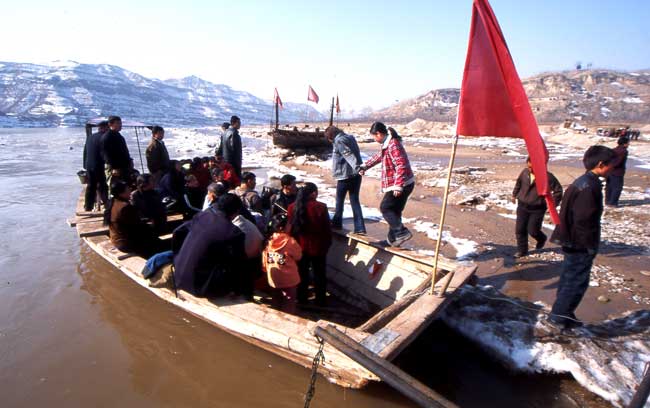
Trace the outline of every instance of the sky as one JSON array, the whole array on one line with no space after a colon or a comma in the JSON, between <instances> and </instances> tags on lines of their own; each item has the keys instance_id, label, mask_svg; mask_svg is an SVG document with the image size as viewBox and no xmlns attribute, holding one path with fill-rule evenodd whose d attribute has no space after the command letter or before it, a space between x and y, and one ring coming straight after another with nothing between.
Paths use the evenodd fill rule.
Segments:
<instances>
[{"instance_id":1,"label":"sky","mask_svg":"<svg viewBox=\"0 0 650 408\"><path fill-rule=\"evenodd\" d=\"M410 0L246 1L150 0L74 1L2 0L0 61L44 63L59 60L113 64L148 77L164 79L193 75L271 100L275 86L284 101L306 102L308 85L312 86L322 99L317 109L327 110L329 98L338 94L344 111L382 108L400 100L415 97L433 89L460 86L467 47L472 5L472 0ZM578 61L599 68L633 70L650 68L649 0L491 0L491 4L502 29L521 78L544 72L572 69Z\"/></svg>"}]
</instances>

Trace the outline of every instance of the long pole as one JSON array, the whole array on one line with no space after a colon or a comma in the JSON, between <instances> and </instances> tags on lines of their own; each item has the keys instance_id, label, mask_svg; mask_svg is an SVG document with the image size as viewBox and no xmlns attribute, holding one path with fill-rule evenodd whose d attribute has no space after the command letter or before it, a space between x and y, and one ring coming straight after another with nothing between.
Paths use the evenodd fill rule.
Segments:
<instances>
[{"instance_id":1,"label":"long pole","mask_svg":"<svg viewBox=\"0 0 650 408\"><path fill-rule=\"evenodd\" d=\"M141 149L139 141L138 129L139 128L135 127L136 140L137 142L140 160L141 168L143 175L144 173L144 169L142 156ZM144 134L144 129L143 132Z\"/></svg>"},{"instance_id":2,"label":"long pole","mask_svg":"<svg viewBox=\"0 0 650 408\"><path fill-rule=\"evenodd\" d=\"M454 164L458 139L458 134L455 134L453 142L451 155L449 163L447 178L444 193L439 226L438 237L436 244L433 267L430 294L434 294L434 289L436 282L436 277L440 246L442 241L443 227L445 220L448 197L451 179L452 171ZM443 296L445 292L442 292L438 295Z\"/></svg>"},{"instance_id":3,"label":"long pole","mask_svg":"<svg viewBox=\"0 0 650 408\"><path fill-rule=\"evenodd\" d=\"M275 129L277 130L279 126L279 106L277 98L276 97L275 104Z\"/></svg>"},{"instance_id":4,"label":"long pole","mask_svg":"<svg viewBox=\"0 0 650 408\"><path fill-rule=\"evenodd\" d=\"M334 103L334 97L332 97L331 109L330 114L329 126L331 126L333 125L333 121Z\"/></svg>"}]
</instances>

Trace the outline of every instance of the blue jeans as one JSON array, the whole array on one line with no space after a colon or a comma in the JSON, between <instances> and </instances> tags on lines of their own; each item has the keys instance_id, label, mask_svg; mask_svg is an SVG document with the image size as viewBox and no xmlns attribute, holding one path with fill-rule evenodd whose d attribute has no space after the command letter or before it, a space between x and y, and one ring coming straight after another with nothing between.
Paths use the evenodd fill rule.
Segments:
<instances>
[{"instance_id":1,"label":"blue jeans","mask_svg":"<svg viewBox=\"0 0 650 408\"><path fill-rule=\"evenodd\" d=\"M624 176L608 175L607 180L605 191L605 202L607 205L618 206L619 202L620 196L622 192L624 181Z\"/></svg>"},{"instance_id":2,"label":"blue jeans","mask_svg":"<svg viewBox=\"0 0 650 408\"><path fill-rule=\"evenodd\" d=\"M585 252L568 252L564 249L564 258L555 302L553 305L551 313L555 315L550 318L557 323L570 324L570 320L561 316L567 316L575 319L574 313L588 288L591 268L597 251Z\"/></svg>"},{"instance_id":3,"label":"blue jeans","mask_svg":"<svg viewBox=\"0 0 650 408\"><path fill-rule=\"evenodd\" d=\"M363 215L359 199L359 195L362 179L361 175L357 175L346 179L337 181L336 192L336 199L335 212L331 223L336 227L342 227L342 218L344 207L344 201L347 194L349 193L350 203L352 208L354 223L354 232L366 232L366 230Z\"/></svg>"}]
</instances>

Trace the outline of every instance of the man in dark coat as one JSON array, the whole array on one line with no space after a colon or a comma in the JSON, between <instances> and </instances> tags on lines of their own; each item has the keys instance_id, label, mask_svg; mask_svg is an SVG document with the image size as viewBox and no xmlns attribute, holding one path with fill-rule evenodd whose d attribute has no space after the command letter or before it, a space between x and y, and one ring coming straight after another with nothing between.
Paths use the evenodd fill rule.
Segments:
<instances>
[{"instance_id":1,"label":"man in dark coat","mask_svg":"<svg viewBox=\"0 0 650 408\"><path fill-rule=\"evenodd\" d=\"M610 175L608 176L605 191L605 204L614 207L618 207L620 196L622 192L624 181L624 177L626 170L626 163L628 156L628 149L630 141L627 136L621 136L617 142L617 146L614 150L616 157L613 162L613 169Z\"/></svg>"},{"instance_id":2,"label":"man in dark coat","mask_svg":"<svg viewBox=\"0 0 650 408\"><path fill-rule=\"evenodd\" d=\"M170 167L170 158L166 147L163 141L165 132L161 126L153 126L152 131L152 139L146 150L146 156L147 166L151 175L152 174L154 186L158 185L163 175L169 171Z\"/></svg>"},{"instance_id":3,"label":"man in dark coat","mask_svg":"<svg viewBox=\"0 0 650 408\"><path fill-rule=\"evenodd\" d=\"M215 155L222 157L224 161L233 166L238 177L241 179L242 173L241 171L242 167L242 144L239 130L241 126L241 122L240 118L236 116L232 116L230 122L231 125L222 136L220 145Z\"/></svg>"},{"instance_id":4,"label":"man in dark coat","mask_svg":"<svg viewBox=\"0 0 650 408\"><path fill-rule=\"evenodd\" d=\"M515 234L516 232L517 247L516 258L525 256L528 252L528 234L536 240L536 249L540 249L544 247L547 237L541 230L543 221L547 208L547 204L545 198L539 195L537 191L536 179L532 171L532 165L529 156L527 159L527 168L522 171L517 180L513 192L513 199L518 202ZM556 177L552 173L547 172L549 187L555 202L559 204L562 198L563 189Z\"/></svg>"},{"instance_id":5,"label":"man in dark coat","mask_svg":"<svg viewBox=\"0 0 650 408\"><path fill-rule=\"evenodd\" d=\"M206 210L195 215L193 219L183 224L174 231L173 243L174 251L175 282L177 288L187 291L197 296L206 297L227 294L233 287L235 269L240 262L245 259L245 235L231 222L239 213L242 206L241 200L235 194L224 194L218 201L217 206L212 205ZM177 242L180 238L182 244L179 249Z\"/></svg>"},{"instance_id":6,"label":"man in dark coat","mask_svg":"<svg viewBox=\"0 0 650 408\"><path fill-rule=\"evenodd\" d=\"M565 328L569 328L582 325L574 313L588 288L591 268L599 247L601 227L600 223L603 210L603 200L602 187L599 177L606 177L612 171L615 154L613 150L604 146L592 146L584 153L583 162L587 172L575 180L567 189L562 201L560 215L560 223L555 229L551 237L551 241L562 246L564 257L556 298L549 320L558 324Z\"/></svg>"},{"instance_id":7,"label":"man in dark coat","mask_svg":"<svg viewBox=\"0 0 650 408\"><path fill-rule=\"evenodd\" d=\"M112 178L115 177L127 182L129 181L130 172L132 165L132 161L124 138L120 133L122 126L121 118L117 116L111 116L107 119L110 130L103 135L101 140L102 148L102 153L105 163L106 178L109 186L111 186Z\"/></svg>"},{"instance_id":8,"label":"man in dark coat","mask_svg":"<svg viewBox=\"0 0 650 408\"><path fill-rule=\"evenodd\" d=\"M86 170L88 180L85 195L85 200L84 207L86 211L92 211L96 201L97 193L99 193L101 199L101 203L105 205L108 199L108 188L104 171L104 160L102 154L102 150L101 139L104 133L108 131L108 121L103 121L98 124L98 131L88 137L84 149L84 167Z\"/></svg>"},{"instance_id":9,"label":"man in dark coat","mask_svg":"<svg viewBox=\"0 0 650 408\"><path fill-rule=\"evenodd\" d=\"M295 201L297 192L296 177L290 174L284 174L280 180L281 186L281 190L270 198L271 215L273 216L279 214L287 214L288 207Z\"/></svg>"}]
</instances>

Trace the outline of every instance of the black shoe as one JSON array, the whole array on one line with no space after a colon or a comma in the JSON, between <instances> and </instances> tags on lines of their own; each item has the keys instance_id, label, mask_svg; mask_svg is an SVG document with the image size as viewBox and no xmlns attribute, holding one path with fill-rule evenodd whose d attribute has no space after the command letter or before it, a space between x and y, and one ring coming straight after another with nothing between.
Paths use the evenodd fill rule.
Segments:
<instances>
[{"instance_id":1,"label":"black shoe","mask_svg":"<svg viewBox=\"0 0 650 408\"><path fill-rule=\"evenodd\" d=\"M405 227L403 231L396 235L395 240L390 244L395 247L399 247L405 242L412 238L413 236L411 232L407 229Z\"/></svg>"},{"instance_id":2,"label":"black shoe","mask_svg":"<svg viewBox=\"0 0 650 408\"><path fill-rule=\"evenodd\" d=\"M524 251L518 251L513 255L515 259L516 258L521 258L526 257L528 253Z\"/></svg>"},{"instance_id":3,"label":"black shoe","mask_svg":"<svg viewBox=\"0 0 650 408\"><path fill-rule=\"evenodd\" d=\"M537 243L535 247L538 250L543 248L544 247L547 240L547 238L542 239L544 240L537 241Z\"/></svg>"}]
</instances>

